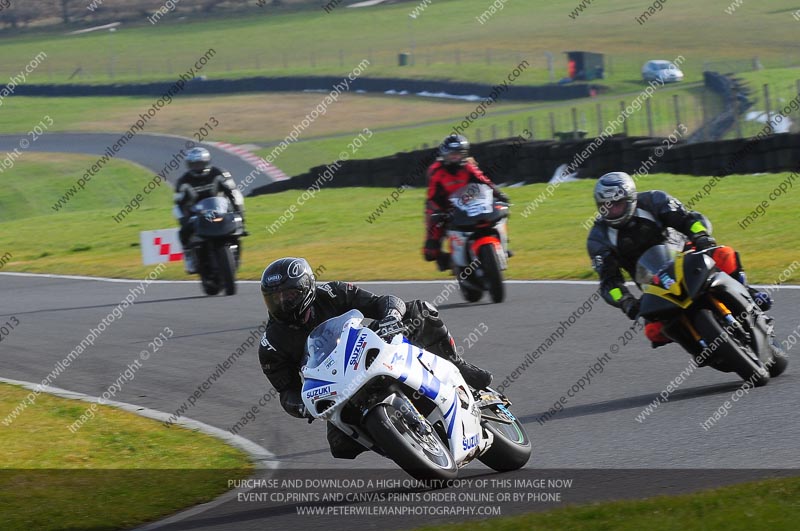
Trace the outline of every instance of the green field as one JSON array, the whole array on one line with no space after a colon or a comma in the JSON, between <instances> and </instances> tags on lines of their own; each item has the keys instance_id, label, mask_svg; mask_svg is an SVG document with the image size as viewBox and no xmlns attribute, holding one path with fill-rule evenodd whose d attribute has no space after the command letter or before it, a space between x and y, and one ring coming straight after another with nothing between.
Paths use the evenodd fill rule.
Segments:
<instances>
[{"instance_id":1,"label":"green field","mask_svg":"<svg viewBox=\"0 0 800 531\"><path fill-rule=\"evenodd\" d=\"M83 172L90 157L27 153L15 166L15 178L0 191L0 203L8 206L0 212L4 230L0 236L0 251L13 254L3 271L51 272L119 277L143 277L149 269L140 264L139 231L173 227L170 189L163 188L146 197L141 207L118 225L112 218L151 177L149 173L129 163L114 160L61 212L54 212L50 206ZM391 189L370 188L322 189L315 198L298 207L294 219L281 223L280 218L301 194L296 190L246 199L249 237L245 239L241 278L258 279L265 265L282 255L306 256L314 266L325 265L324 279L372 280L381 279L448 279L422 260L424 190L407 190L371 224L366 220L389 196ZM594 211L591 180L562 184L549 199L544 184L507 189L514 204L509 224L511 245L516 254L509 264L508 277L518 279L594 279L585 250L586 231L581 225ZM753 282L772 282L795 259L799 238L792 225L796 209L791 190L772 203L765 214L744 231L737 225L786 175L737 176L724 179L694 207L711 218L717 239L740 250ZM687 201L706 184L706 178L666 175L657 175L640 179L639 189L661 188ZM161 277L167 279L186 278L180 264L171 264ZM520 214L543 192L545 201L526 218ZM272 236L266 228L278 222Z\"/></svg>"},{"instance_id":2,"label":"green field","mask_svg":"<svg viewBox=\"0 0 800 531\"><path fill-rule=\"evenodd\" d=\"M77 529L112 529L127 528L171 514L183 508L210 500L229 489L226 480L246 477L252 468L245 454L212 437L174 426L167 428L160 422L107 406L99 406L94 417L73 433L67 427L86 413L89 403L41 394L7 426L0 429L0 476L0 503L3 529L36 530ZM16 408L29 394L28 390L15 386L0 384L0 409L4 416Z\"/></svg>"},{"instance_id":3,"label":"green field","mask_svg":"<svg viewBox=\"0 0 800 531\"><path fill-rule=\"evenodd\" d=\"M743 531L796 529L800 513L800 478L753 482L673 497L661 496L644 500L611 502L565 508L547 512L470 522L468 529L478 531L643 531ZM463 524L422 527L417 531L458 531L463 529Z\"/></svg>"},{"instance_id":4,"label":"green field","mask_svg":"<svg viewBox=\"0 0 800 531\"><path fill-rule=\"evenodd\" d=\"M790 14L798 6L790 0L774 0L768 3L745 2L733 17L722 12L726 5L674 0L644 25L634 20L646 6L622 0L608 0L592 4L575 20L568 17L578 2L574 0L505 2L505 8L483 24L476 20L490 5L486 0L435 0L415 20L408 16L417 3L411 2L361 9L336 9L328 15L322 9L283 14L257 9L247 16L196 21L169 16L157 24L122 25L118 31L68 36L59 28L41 32L25 32L18 38L4 38L0 65L9 72L18 71L29 58L44 50L49 56L34 77L35 81L66 82L78 67L83 68L72 81L93 82L170 79L187 68L211 46L218 52L203 72L211 77L238 77L251 75L344 74L366 57L372 62L366 75L469 80L498 81L524 57L536 67L521 83L538 84L548 81L544 51L555 54L556 78L564 77L566 66L562 52L573 48L607 53L611 59L608 83L617 89L636 87L642 62L654 58L673 59L682 53L689 61L685 69L691 79L699 79L704 61L749 59L758 55L765 66L788 66L796 63L794 44L797 23ZM414 66L397 67L397 53L414 51L416 60Z\"/></svg>"},{"instance_id":5,"label":"green field","mask_svg":"<svg viewBox=\"0 0 800 531\"><path fill-rule=\"evenodd\" d=\"M408 2L364 9L308 10L297 12L254 9L250 15L225 18L222 25L216 18L168 17L157 24L124 24L115 33L97 32L71 36L58 29L7 31L0 41L0 66L12 74L42 50L48 55L25 82L72 82L101 83L175 79L211 46L216 52L201 72L214 79L254 75L328 74L345 75L365 57L370 61L364 76L465 80L497 84L523 59L531 65L514 84L525 85L549 82L544 52L554 53L555 79L566 75L565 49L582 49L607 53L607 78L601 81L611 91L596 98L553 103L497 103L466 132L472 141L514 136L529 128L537 139L552 138L552 131L586 130L590 136L618 114L620 100L629 103L645 88L639 73L645 59L685 57L686 82L660 89L652 99L653 132L658 135L671 134L678 119L693 131L703 118L700 82L704 68L738 72L750 84L758 101L754 110L764 109L761 85L771 84L773 110L795 96L800 73L792 45L798 24L791 15L795 6L787 0L776 0L768 5L745 2L731 17L721 7L687 0L673 0L643 26L634 21L641 8L621 0L594 2L576 19L568 17L577 4L574 0L511 2L483 25L475 19L490 5L484 0L435 0L415 20L408 16L418 3ZM287 173L296 176L314 166L331 163L352 136L366 126L377 134L357 155L363 158L383 156L436 143L476 107L475 103L373 95L346 95L273 162ZM265 157L321 99L318 93L190 97L179 97L147 126L149 131L190 136L212 114L223 124L209 139L264 146L257 154ZM152 98L26 98L6 97L0 119L0 132L24 132L48 113L55 122L53 130L98 131L125 130L137 114L152 103ZM644 109L627 120L629 135L649 134ZM397 67L397 54L413 49L416 57L413 66ZM751 137L764 127L759 122L742 123L742 135ZM717 96L706 97L709 117L720 109ZM756 57L768 70L751 71ZM673 96L678 96L678 117L675 112Z\"/></svg>"}]
</instances>

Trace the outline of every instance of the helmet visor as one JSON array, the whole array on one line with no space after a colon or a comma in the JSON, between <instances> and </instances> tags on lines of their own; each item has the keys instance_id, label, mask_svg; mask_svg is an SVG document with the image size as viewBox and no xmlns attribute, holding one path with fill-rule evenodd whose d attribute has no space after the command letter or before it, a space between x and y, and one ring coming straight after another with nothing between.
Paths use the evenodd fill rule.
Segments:
<instances>
[{"instance_id":1,"label":"helmet visor","mask_svg":"<svg viewBox=\"0 0 800 531\"><path fill-rule=\"evenodd\" d=\"M280 320L291 320L295 316L302 305L304 297L300 289L288 289L282 291L268 294L264 294L264 299L270 314Z\"/></svg>"},{"instance_id":2,"label":"helmet visor","mask_svg":"<svg viewBox=\"0 0 800 531\"><path fill-rule=\"evenodd\" d=\"M186 164L191 172L197 174L204 174L208 167L208 162L204 161L191 161Z\"/></svg>"},{"instance_id":3,"label":"helmet visor","mask_svg":"<svg viewBox=\"0 0 800 531\"><path fill-rule=\"evenodd\" d=\"M452 151L445 154L443 158L446 163L451 164L457 164L461 163L464 159L464 154L460 151Z\"/></svg>"},{"instance_id":4,"label":"helmet visor","mask_svg":"<svg viewBox=\"0 0 800 531\"><path fill-rule=\"evenodd\" d=\"M614 220L622 218L626 214L628 206L628 199L620 199L620 200L603 203L601 207L601 213L607 220Z\"/></svg>"}]
</instances>

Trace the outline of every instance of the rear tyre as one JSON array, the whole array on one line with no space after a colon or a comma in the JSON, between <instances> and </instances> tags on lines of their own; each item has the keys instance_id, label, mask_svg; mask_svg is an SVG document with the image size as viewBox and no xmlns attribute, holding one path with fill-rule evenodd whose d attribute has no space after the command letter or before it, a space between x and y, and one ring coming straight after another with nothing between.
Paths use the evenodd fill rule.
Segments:
<instances>
[{"instance_id":1,"label":"rear tyre","mask_svg":"<svg viewBox=\"0 0 800 531\"><path fill-rule=\"evenodd\" d=\"M479 252L479 257L485 281L492 300L495 303L503 302L505 293L502 274L495 251L494 246L486 244L480 247Z\"/></svg>"},{"instance_id":2,"label":"rear tyre","mask_svg":"<svg viewBox=\"0 0 800 531\"><path fill-rule=\"evenodd\" d=\"M232 252L229 246L222 245L216 248L218 269L219 271L220 283L224 289L226 295L229 296L236 294L235 273L235 260Z\"/></svg>"},{"instance_id":3,"label":"rear tyre","mask_svg":"<svg viewBox=\"0 0 800 531\"><path fill-rule=\"evenodd\" d=\"M512 420L512 424L507 424L485 420L481 424L489 432L493 434L493 442L490 448L477 458L485 465L499 472L516 470L523 467L528 461L532 452L532 445L524 428L516 418L494 406L492 413L500 417Z\"/></svg>"},{"instance_id":4,"label":"rear tyre","mask_svg":"<svg viewBox=\"0 0 800 531\"><path fill-rule=\"evenodd\" d=\"M385 454L404 470L416 479L424 480L431 479L452 480L457 476L458 468L449 450L432 427L430 433L423 437L408 425L402 413L389 404L378 404L365 417L365 428Z\"/></svg>"},{"instance_id":5,"label":"rear tyre","mask_svg":"<svg viewBox=\"0 0 800 531\"><path fill-rule=\"evenodd\" d=\"M735 372L744 380L756 387L764 386L769 382L770 374L760 361L754 360L755 354L751 358L752 351L749 346L742 344L734 334L727 334L720 323L716 320L716 315L710 310L705 309L698 311L694 318L694 324L698 332L708 345L718 345L715 351L715 356L723 359L726 367L730 367ZM728 336L724 340L719 337L724 335Z\"/></svg>"}]
</instances>

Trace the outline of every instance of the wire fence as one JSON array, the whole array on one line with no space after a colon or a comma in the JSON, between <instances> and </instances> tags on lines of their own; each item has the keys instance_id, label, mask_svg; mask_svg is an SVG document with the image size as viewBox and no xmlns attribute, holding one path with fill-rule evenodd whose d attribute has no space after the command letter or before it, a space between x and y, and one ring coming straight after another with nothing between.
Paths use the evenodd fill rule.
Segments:
<instances>
[{"instance_id":1,"label":"wire fence","mask_svg":"<svg viewBox=\"0 0 800 531\"><path fill-rule=\"evenodd\" d=\"M601 100L564 104L552 109L534 110L528 116L505 118L488 116L477 122L467 133L472 141L479 142L517 137L527 140L561 140L597 137L615 121L619 124L611 127L613 133L634 137L668 137L678 129L686 128L691 134L727 109L719 96L704 87L698 87L688 93L658 92L622 120L624 108L630 110L631 98L624 100L605 98ZM758 88L753 87L750 99L754 104L748 109L734 114L736 120L722 138L752 138L766 129L773 133L800 132L800 79L790 84L764 85ZM407 150L425 149L436 146L441 139L433 137L421 143L409 146ZM716 139L699 137L698 141Z\"/></svg>"},{"instance_id":2,"label":"wire fence","mask_svg":"<svg viewBox=\"0 0 800 531\"><path fill-rule=\"evenodd\" d=\"M567 72L566 56L539 50L515 50L471 47L467 48L416 47L404 42L393 49L365 47L347 48L328 47L305 50L275 46L267 54L258 49L228 54L218 60L206 73L209 77L227 77L346 73L352 66L367 58L372 69L381 68L384 76L407 77L410 68L414 76L429 76L433 78L451 78L458 72L466 72L485 77L492 76L492 71L502 72L509 67L527 60L530 66L520 84L542 84L558 82L565 79ZM52 83L75 82L99 83L115 81L166 79L180 73L185 62L193 59L194 49L175 49L164 40L162 49L171 49L170 54L128 54L116 32L106 31L103 45L78 59L73 56L60 57L57 49L52 52L52 60L42 67L43 78ZM788 56L763 61L756 57L744 60L693 60L682 66L688 77L699 79L703 71L712 70L724 73L739 73L764 68L779 68L800 66L800 57ZM604 58L605 79L594 80L598 84L640 80L641 66L653 57L646 55L615 56L606 54ZM12 72L18 68L19 57L5 56L0 58L0 72ZM488 82L495 77L475 81Z\"/></svg>"}]
</instances>

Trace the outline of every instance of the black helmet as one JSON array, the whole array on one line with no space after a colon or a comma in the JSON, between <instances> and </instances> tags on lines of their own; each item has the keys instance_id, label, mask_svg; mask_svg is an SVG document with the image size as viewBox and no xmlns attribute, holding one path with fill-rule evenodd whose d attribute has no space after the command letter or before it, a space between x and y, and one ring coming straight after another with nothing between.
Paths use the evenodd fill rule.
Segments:
<instances>
[{"instance_id":1,"label":"black helmet","mask_svg":"<svg viewBox=\"0 0 800 531\"><path fill-rule=\"evenodd\" d=\"M315 279L312 269L306 260L302 258L285 257L274 261L264 270L261 280L261 291L270 316L283 323L301 325L307 320L304 315L314 301L315 295Z\"/></svg>"},{"instance_id":2,"label":"black helmet","mask_svg":"<svg viewBox=\"0 0 800 531\"><path fill-rule=\"evenodd\" d=\"M632 216L635 211L637 203L637 193L634 181L626 172L612 172L599 177L594 190L594 197L600 217L605 220L607 224L613 227L623 226Z\"/></svg>"},{"instance_id":3,"label":"black helmet","mask_svg":"<svg viewBox=\"0 0 800 531\"><path fill-rule=\"evenodd\" d=\"M463 165L469 153L470 143L464 136L456 134L451 134L443 140L439 148L439 154L444 164L452 166Z\"/></svg>"},{"instance_id":4,"label":"black helmet","mask_svg":"<svg viewBox=\"0 0 800 531\"><path fill-rule=\"evenodd\" d=\"M196 147L189 150L186 157L186 161L187 167L191 175L198 177L206 175L210 172L211 158L209 151L206 148Z\"/></svg>"}]
</instances>

